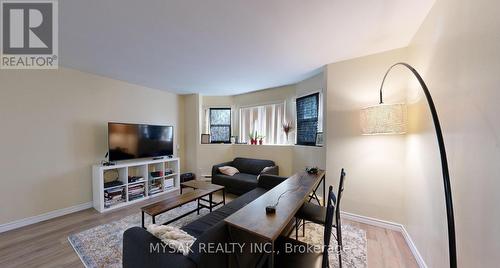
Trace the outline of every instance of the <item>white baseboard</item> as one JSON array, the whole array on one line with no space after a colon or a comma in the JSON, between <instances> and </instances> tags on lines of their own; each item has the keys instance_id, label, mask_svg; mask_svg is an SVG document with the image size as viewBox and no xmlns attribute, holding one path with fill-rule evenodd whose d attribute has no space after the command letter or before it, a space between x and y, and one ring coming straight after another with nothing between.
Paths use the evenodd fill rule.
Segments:
<instances>
[{"instance_id":1,"label":"white baseboard","mask_svg":"<svg viewBox=\"0 0 500 268\"><path fill-rule=\"evenodd\" d=\"M347 212L341 211L341 214L342 218L358 222L364 223L370 225L384 228L397 231L401 231L401 224L383 220L378 219L360 215L355 214Z\"/></svg>"},{"instance_id":2,"label":"white baseboard","mask_svg":"<svg viewBox=\"0 0 500 268\"><path fill-rule=\"evenodd\" d=\"M92 202L88 202L70 207L59 209L35 216L30 217L3 224L0 225L0 233L19 228L36 223L47 220L65 215L79 211L87 209L92 207Z\"/></svg>"},{"instance_id":3,"label":"white baseboard","mask_svg":"<svg viewBox=\"0 0 500 268\"><path fill-rule=\"evenodd\" d=\"M341 215L343 219L346 219L370 225L388 229L397 231L401 232L405 240L417 262L420 268L427 268L427 266L411 237L405 228L402 224L392 222L378 219L359 215L347 212L341 211Z\"/></svg>"}]
</instances>

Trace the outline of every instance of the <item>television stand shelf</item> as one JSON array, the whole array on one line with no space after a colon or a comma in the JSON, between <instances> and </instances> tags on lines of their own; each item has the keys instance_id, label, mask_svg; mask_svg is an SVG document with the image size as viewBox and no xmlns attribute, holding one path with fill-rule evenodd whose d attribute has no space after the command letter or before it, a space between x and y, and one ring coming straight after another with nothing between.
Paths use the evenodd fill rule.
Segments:
<instances>
[{"instance_id":1,"label":"television stand shelf","mask_svg":"<svg viewBox=\"0 0 500 268\"><path fill-rule=\"evenodd\" d=\"M102 213L122 207L170 192L178 190L180 185L180 164L178 158L162 158L162 159L123 161L111 166L93 165L93 178L92 182L93 188L93 205L96 210ZM112 179L116 179L122 184L105 187L105 181L110 180L108 174L114 174ZM134 181L128 179L134 177Z\"/></svg>"}]
</instances>

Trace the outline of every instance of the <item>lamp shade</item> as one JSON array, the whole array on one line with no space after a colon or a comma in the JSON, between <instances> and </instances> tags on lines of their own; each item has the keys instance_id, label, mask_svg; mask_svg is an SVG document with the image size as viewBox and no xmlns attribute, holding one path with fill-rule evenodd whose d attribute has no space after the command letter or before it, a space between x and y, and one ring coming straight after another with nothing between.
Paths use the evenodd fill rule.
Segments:
<instances>
[{"instance_id":1,"label":"lamp shade","mask_svg":"<svg viewBox=\"0 0 500 268\"><path fill-rule=\"evenodd\" d=\"M363 135L372 135L395 134L402 134L406 133L407 115L406 104L379 104L379 105L368 107L361 110L360 119L362 131Z\"/></svg>"}]
</instances>

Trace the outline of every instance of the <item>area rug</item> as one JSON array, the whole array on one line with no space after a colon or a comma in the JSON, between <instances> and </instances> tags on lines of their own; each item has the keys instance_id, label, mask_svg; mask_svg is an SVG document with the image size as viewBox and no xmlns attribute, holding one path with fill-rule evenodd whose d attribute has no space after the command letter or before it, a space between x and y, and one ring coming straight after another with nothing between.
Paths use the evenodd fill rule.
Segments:
<instances>
[{"instance_id":1,"label":"area rug","mask_svg":"<svg viewBox=\"0 0 500 268\"><path fill-rule=\"evenodd\" d=\"M137 213L116 221L98 226L69 236L68 239L85 266L89 268L100 267L122 267L122 240L124 231L134 226L141 226L141 214ZM367 250L366 233L357 227L345 224L343 228L344 253L342 255L343 267L367 267ZM312 223L306 223L306 237L299 236L299 240L310 243L321 245L323 237L323 227ZM183 206L163 214L157 217L157 222L165 222L188 211L196 208L196 201ZM200 215L193 213L171 224L172 226L181 227L204 215L209 214L208 210L201 210ZM336 254L329 254L330 263L330 267L337 267L338 263ZM146 217L146 225L151 223L150 217ZM336 245L336 241L332 238L332 245Z\"/></svg>"},{"instance_id":2,"label":"area rug","mask_svg":"<svg viewBox=\"0 0 500 268\"><path fill-rule=\"evenodd\" d=\"M367 267L367 245L366 232L352 225L346 224L342 224L342 232L343 250L341 251L342 261L342 267L351 267L362 268ZM323 245L324 227L320 225L309 222L306 222L305 238L302 235L302 229L300 226L298 240L299 240L308 244L317 245ZM329 252L329 267L339 267L338 257L336 249L337 247L337 242L335 239L335 229L332 229L332 237L330 240L330 245L331 249ZM295 230L290 235L290 237L295 239Z\"/></svg>"},{"instance_id":3,"label":"area rug","mask_svg":"<svg viewBox=\"0 0 500 268\"><path fill-rule=\"evenodd\" d=\"M107 267L122 267L122 243L124 231L135 226L141 226L141 213L137 213L107 224L100 225L90 229L75 234L71 234L68 239L84 265L88 268ZM165 222L196 208L197 202L192 202L183 206L162 214L156 217L156 222L159 223ZM170 224L172 226L181 227L191 222L200 217L209 213L208 209L201 209L199 215L193 213ZM145 226L151 224L151 217L145 215Z\"/></svg>"}]
</instances>

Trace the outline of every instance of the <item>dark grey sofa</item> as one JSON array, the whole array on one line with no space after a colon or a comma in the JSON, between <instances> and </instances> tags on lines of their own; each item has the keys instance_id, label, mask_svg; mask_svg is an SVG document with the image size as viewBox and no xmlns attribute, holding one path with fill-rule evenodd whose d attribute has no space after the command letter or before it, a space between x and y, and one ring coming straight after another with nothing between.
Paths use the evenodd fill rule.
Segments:
<instances>
[{"instance_id":1,"label":"dark grey sofa","mask_svg":"<svg viewBox=\"0 0 500 268\"><path fill-rule=\"evenodd\" d=\"M238 157L232 161L214 165L212 169L212 183L225 186L227 192L239 195L243 194L256 188L257 186L257 178L265 167L273 167L272 169L266 172L266 174L275 175L279 175L279 167L275 165L275 162L270 160L265 160L245 158ZM233 166L241 172L231 176L222 174L218 169L223 166Z\"/></svg>"},{"instance_id":2,"label":"dark grey sofa","mask_svg":"<svg viewBox=\"0 0 500 268\"><path fill-rule=\"evenodd\" d=\"M123 252L122 263L124 268L145 267L173 267L180 268L229 267L233 257L223 253L211 254L199 251L200 247L198 245L201 243L222 243L220 244L231 242L226 224L223 220L227 217L240 209L286 179L285 177L264 174L260 178L257 187L253 190L239 197L231 202L196 220L181 228L196 238L195 242L191 248L192 250L187 257L179 253L172 253L167 248L166 252L151 250L151 245L158 245L161 241L141 227L133 227L125 231L123 237ZM158 248L162 249L162 245Z\"/></svg>"}]
</instances>

